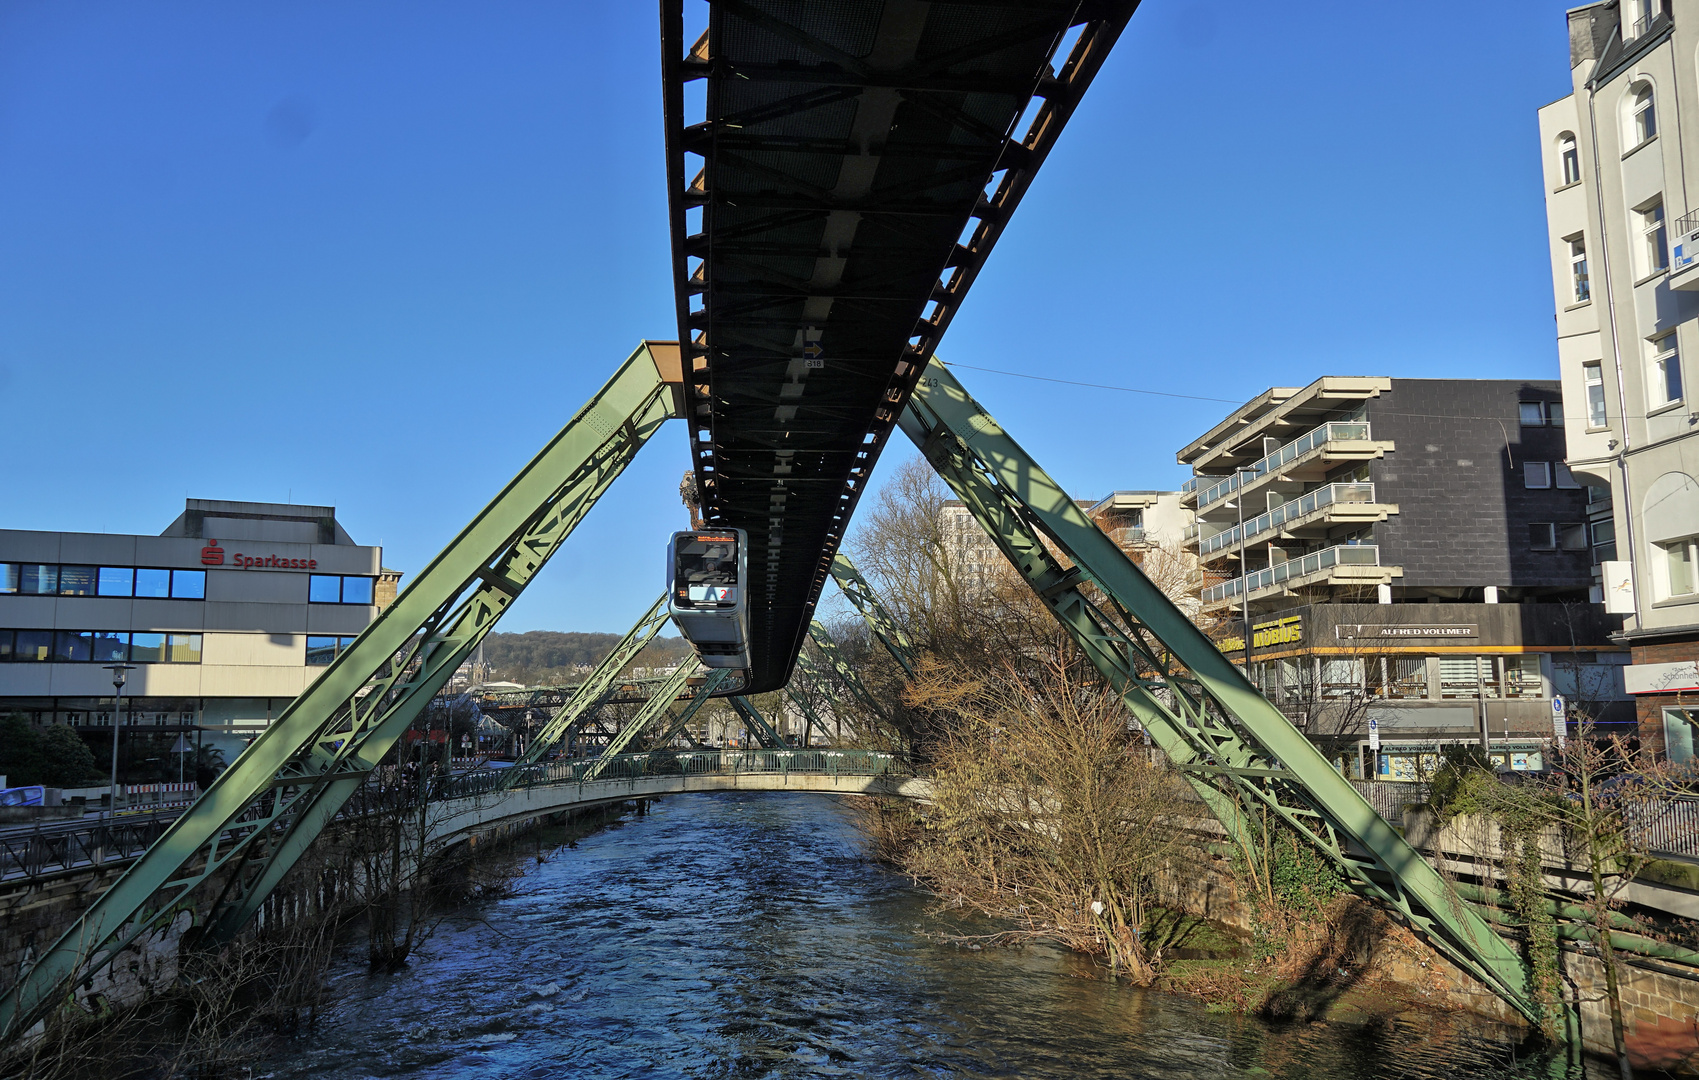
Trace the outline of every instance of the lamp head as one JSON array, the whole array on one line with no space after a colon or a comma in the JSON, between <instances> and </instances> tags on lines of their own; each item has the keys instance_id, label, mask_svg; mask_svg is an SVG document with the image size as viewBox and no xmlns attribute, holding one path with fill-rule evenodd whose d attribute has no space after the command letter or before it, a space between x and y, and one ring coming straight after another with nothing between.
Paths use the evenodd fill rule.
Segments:
<instances>
[{"instance_id":1,"label":"lamp head","mask_svg":"<svg viewBox=\"0 0 1699 1080\"><path fill-rule=\"evenodd\" d=\"M134 669L134 665L120 663L105 666L112 674L112 681L115 689L121 691L126 682L126 672Z\"/></svg>"}]
</instances>

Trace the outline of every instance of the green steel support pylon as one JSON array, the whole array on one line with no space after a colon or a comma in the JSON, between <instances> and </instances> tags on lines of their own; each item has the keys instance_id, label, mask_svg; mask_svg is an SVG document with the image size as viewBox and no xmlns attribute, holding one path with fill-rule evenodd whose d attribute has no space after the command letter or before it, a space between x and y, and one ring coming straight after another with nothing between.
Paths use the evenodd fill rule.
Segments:
<instances>
[{"instance_id":1,"label":"green steel support pylon","mask_svg":"<svg viewBox=\"0 0 1699 1080\"><path fill-rule=\"evenodd\" d=\"M884 711L867 689L823 625L814 619L811 623L809 636L840 681L861 704L877 716L884 717Z\"/></svg>"},{"instance_id":2,"label":"green steel support pylon","mask_svg":"<svg viewBox=\"0 0 1699 1080\"><path fill-rule=\"evenodd\" d=\"M943 364L931 361L899 423L957 495L1178 768L1219 793L1210 803L1229 828L1243 835L1246 813L1270 813L1307 840L1342 872L1357 893L1389 906L1445 954L1537 1025L1542 1011L1532 999L1521 959L1316 749L1078 507L1075 503L970 396Z\"/></svg>"},{"instance_id":3,"label":"green steel support pylon","mask_svg":"<svg viewBox=\"0 0 1699 1080\"><path fill-rule=\"evenodd\" d=\"M731 696L729 701L752 736L760 743L763 748L776 749L784 748L785 744L781 736L775 731L753 703L744 696Z\"/></svg>"},{"instance_id":4,"label":"green steel support pylon","mask_svg":"<svg viewBox=\"0 0 1699 1080\"><path fill-rule=\"evenodd\" d=\"M663 593L540 731L524 755L517 760L512 774L517 778L517 766L531 764L540 759L553 743L564 736L617 687L620 675L629 664L667 623L666 597Z\"/></svg>"},{"instance_id":5,"label":"green steel support pylon","mask_svg":"<svg viewBox=\"0 0 1699 1080\"><path fill-rule=\"evenodd\" d=\"M812 730L819 728L825 736L828 728L820 719L806 695L798 691L795 683L799 680L818 686L818 673L814 671L812 663L805 663L808 657L804 654L799 656L798 664L792 675L791 683L787 685L786 692L787 697L803 716L805 723L800 745L805 749L809 746Z\"/></svg>"},{"instance_id":6,"label":"green steel support pylon","mask_svg":"<svg viewBox=\"0 0 1699 1080\"><path fill-rule=\"evenodd\" d=\"M915 660L913 648L900 626L884 607L870 586L861 576L849 558L840 552L835 557L830 571L843 594L863 617L872 632L908 675L913 677Z\"/></svg>"},{"instance_id":7,"label":"green steel support pylon","mask_svg":"<svg viewBox=\"0 0 1699 1080\"><path fill-rule=\"evenodd\" d=\"M721 685L731 674L730 669L708 669L703 683L694 688L693 695L679 715L673 717L654 744L659 747L665 747L684 730L694 716L711 698Z\"/></svg>"},{"instance_id":8,"label":"green steel support pylon","mask_svg":"<svg viewBox=\"0 0 1699 1080\"><path fill-rule=\"evenodd\" d=\"M697 658L693 654L677 666L632 720L624 725L600 754L596 763L585 776L586 781L597 777L608 760L623 752L650 723L667 711L683 691L697 666ZM696 697L703 696L699 687Z\"/></svg>"},{"instance_id":9,"label":"green steel support pylon","mask_svg":"<svg viewBox=\"0 0 1699 1080\"><path fill-rule=\"evenodd\" d=\"M680 407L678 346L644 343L623 363L614 376L370 626L232 763L146 853L128 868L0 998L0 1040L14 1039L49 1011L67 1001L74 979L113 961L125 946L193 905L193 894L204 885L220 888L203 940L225 940L240 928L566 538L640 449Z\"/></svg>"}]
</instances>

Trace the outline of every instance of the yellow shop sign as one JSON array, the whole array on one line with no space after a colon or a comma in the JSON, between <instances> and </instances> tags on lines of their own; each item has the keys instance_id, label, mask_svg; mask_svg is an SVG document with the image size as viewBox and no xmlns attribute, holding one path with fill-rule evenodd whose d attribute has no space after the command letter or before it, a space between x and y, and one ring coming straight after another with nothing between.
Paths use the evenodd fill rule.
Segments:
<instances>
[{"instance_id":1,"label":"yellow shop sign","mask_svg":"<svg viewBox=\"0 0 1699 1080\"><path fill-rule=\"evenodd\" d=\"M1303 636L1302 616L1292 616L1286 618L1253 625L1252 648L1258 648L1300 642ZM1237 652L1245 649L1242 636L1224 638L1218 646L1222 652Z\"/></svg>"}]
</instances>

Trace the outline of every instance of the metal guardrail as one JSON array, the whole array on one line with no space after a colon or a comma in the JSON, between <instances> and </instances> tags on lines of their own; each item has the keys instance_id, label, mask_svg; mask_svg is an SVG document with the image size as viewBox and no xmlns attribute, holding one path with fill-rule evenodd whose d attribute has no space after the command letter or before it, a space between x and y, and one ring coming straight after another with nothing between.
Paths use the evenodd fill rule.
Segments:
<instances>
[{"instance_id":1,"label":"metal guardrail","mask_svg":"<svg viewBox=\"0 0 1699 1080\"><path fill-rule=\"evenodd\" d=\"M514 789L558 784L611 785L660 776L803 774L838 776L913 775L906 762L899 756L868 751L815 749L657 752L618 755L612 759L584 758L506 769L482 770L449 777L431 776L426 785L432 801L470 798ZM0 882L34 879L58 873L126 863L139 857L180 815L174 814L126 815L94 822L70 821L39 825L29 830L0 831ZM406 774L389 774L387 786L368 785L347 802L338 817L351 818L418 805L419 786ZM249 812L226 832L237 837L255 828L260 814Z\"/></svg>"},{"instance_id":2,"label":"metal guardrail","mask_svg":"<svg viewBox=\"0 0 1699 1080\"><path fill-rule=\"evenodd\" d=\"M1401 826L1404 818L1404 807L1408 804L1426 802L1429 794L1429 784L1418 781L1350 780L1353 785L1385 820Z\"/></svg>"},{"instance_id":3,"label":"metal guardrail","mask_svg":"<svg viewBox=\"0 0 1699 1080\"><path fill-rule=\"evenodd\" d=\"M1640 819L1636 822L1639 841L1654 853L1675 855L1699 860L1699 797L1678 797L1670 800L1645 800L1632 817Z\"/></svg>"},{"instance_id":4,"label":"metal guardrail","mask_svg":"<svg viewBox=\"0 0 1699 1080\"><path fill-rule=\"evenodd\" d=\"M1250 465L1235 470L1231 476L1200 492L1197 497L1196 508L1201 511L1205 507L1226 497L1239 489L1242 477L1247 473L1251 474L1250 482L1289 463L1299 457L1329 442L1344 441L1368 441L1371 437L1370 424L1363 421L1334 421L1323 424Z\"/></svg>"},{"instance_id":5,"label":"metal guardrail","mask_svg":"<svg viewBox=\"0 0 1699 1080\"><path fill-rule=\"evenodd\" d=\"M1326 485L1281 505L1238 526L1199 540L1199 555L1204 556L1239 544L1242 538L1254 537L1327 506L1337 504L1372 504L1375 500L1374 483L1339 482Z\"/></svg>"},{"instance_id":6,"label":"metal guardrail","mask_svg":"<svg viewBox=\"0 0 1699 1080\"><path fill-rule=\"evenodd\" d=\"M1202 598L1205 605L1240 595L1247 588L1253 592L1296 577L1303 577L1338 565L1361 565L1378 566L1378 545L1337 545L1280 563L1274 566L1206 588Z\"/></svg>"}]
</instances>

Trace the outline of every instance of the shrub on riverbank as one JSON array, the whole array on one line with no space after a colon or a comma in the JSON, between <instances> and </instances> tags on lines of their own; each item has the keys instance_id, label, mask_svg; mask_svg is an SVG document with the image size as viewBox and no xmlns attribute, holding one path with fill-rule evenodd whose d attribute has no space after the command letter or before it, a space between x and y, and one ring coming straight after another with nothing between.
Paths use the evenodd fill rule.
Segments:
<instances>
[{"instance_id":1,"label":"shrub on riverbank","mask_svg":"<svg viewBox=\"0 0 1699 1080\"><path fill-rule=\"evenodd\" d=\"M907 692L911 707L950 715L933 750L932 807L908 836L886 836L886 842L907 841L899 865L945 900L1012 921L1016 928L1002 937L1051 937L1080 952L1105 956L1113 969L1145 984L1154 977L1153 954L1142 937L1156 877L1179 854L1183 841L1179 817L1185 805L1179 779L1128 731L1124 709L1089 667L1060 658L1022 670L1011 664L977 678L963 678L959 668L924 662ZM887 828L901 830L901 819L887 820Z\"/></svg>"}]
</instances>

